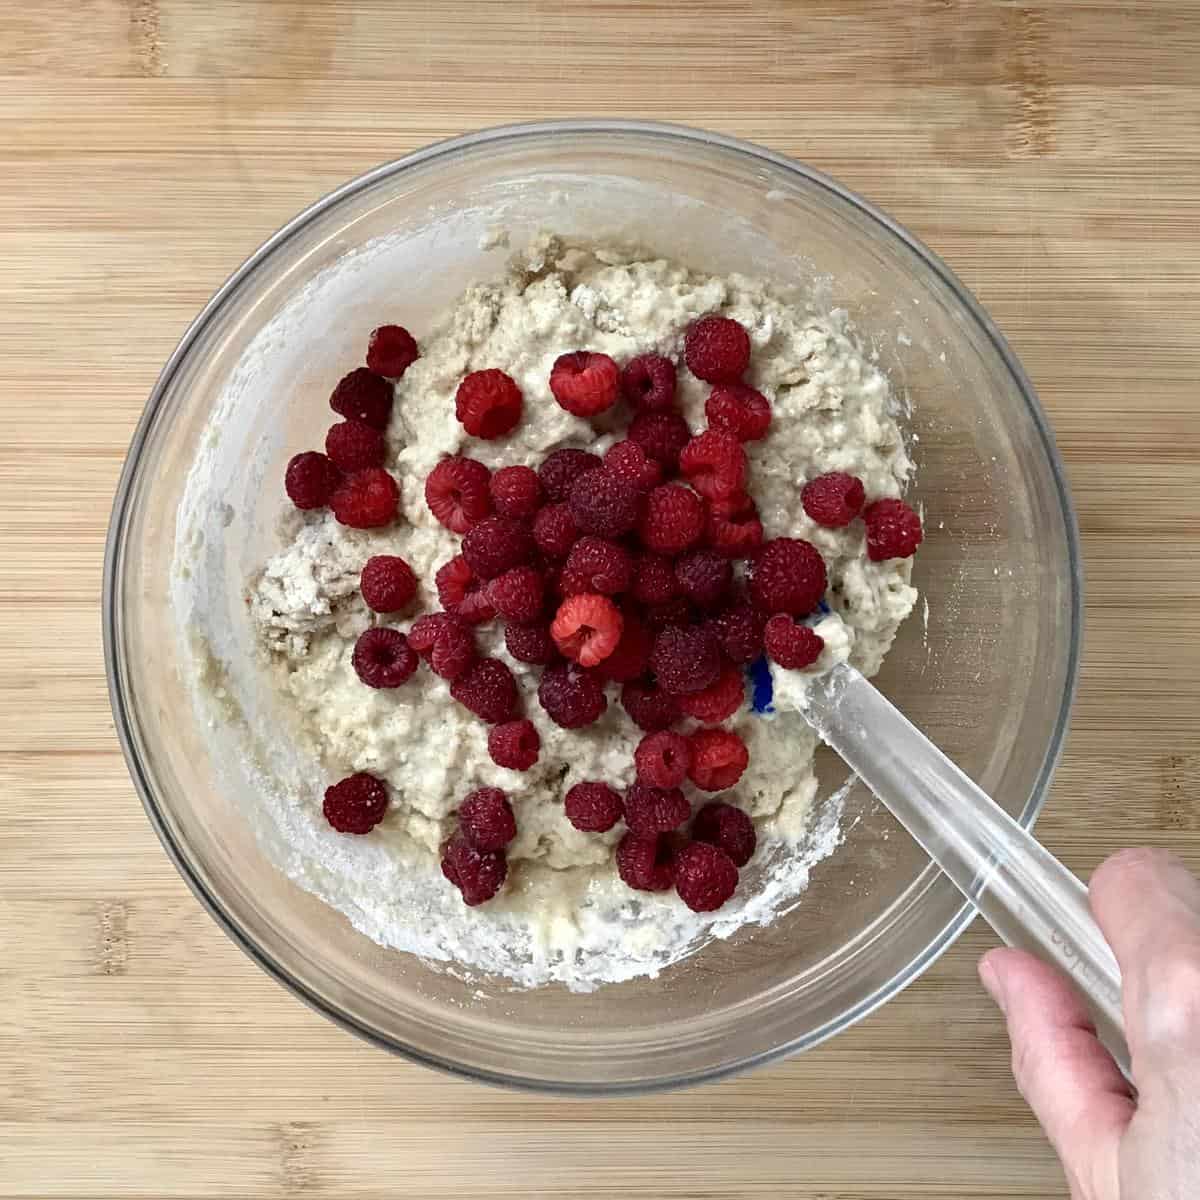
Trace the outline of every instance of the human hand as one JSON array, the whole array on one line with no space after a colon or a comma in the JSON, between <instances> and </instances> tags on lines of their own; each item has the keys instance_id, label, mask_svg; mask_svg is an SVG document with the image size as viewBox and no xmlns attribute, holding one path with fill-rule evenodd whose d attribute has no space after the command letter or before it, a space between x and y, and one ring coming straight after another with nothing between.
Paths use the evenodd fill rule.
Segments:
<instances>
[{"instance_id":1,"label":"human hand","mask_svg":"<svg viewBox=\"0 0 1200 1200\"><path fill-rule=\"evenodd\" d=\"M1200 1194L1200 885L1174 855L1158 850L1126 850L1112 856L1094 873L1089 890L1091 908L1119 963L1123 979L1123 1007L1136 1094L1098 1040L1080 996L1058 971L1022 951L1001 948L987 953L980 962L980 978L1005 1015L1011 1040L1014 1077L1063 1163L1073 1200L1195 1200Z\"/></svg>"}]
</instances>

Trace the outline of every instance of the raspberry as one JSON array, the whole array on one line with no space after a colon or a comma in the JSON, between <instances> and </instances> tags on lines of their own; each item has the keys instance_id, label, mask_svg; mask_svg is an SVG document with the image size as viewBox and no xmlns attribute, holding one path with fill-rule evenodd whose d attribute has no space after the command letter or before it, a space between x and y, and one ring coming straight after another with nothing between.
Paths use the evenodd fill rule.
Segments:
<instances>
[{"instance_id":1,"label":"raspberry","mask_svg":"<svg viewBox=\"0 0 1200 1200\"><path fill-rule=\"evenodd\" d=\"M441 524L455 533L464 534L476 523L490 514L492 509L491 494L489 488L490 474L487 467L472 458L453 456L441 460L427 476L424 491L427 506Z\"/></svg>"},{"instance_id":2,"label":"raspberry","mask_svg":"<svg viewBox=\"0 0 1200 1200\"><path fill-rule=\"evenodd\" d=\"M619 876L632 889L654 892L665 891L671 887L673 880L673 858L668 841L657 837L644 837L631 832L624 835L617 847L615 859Z\"/></svg>"},{"instance_id":3,"label":"raspberry","mask_svg":"<svg viewBox=\"0 0 1200 1200\"><path fill-rule=\"evenodd\" d=\"M678 586L675 575L673 562L666 557L649 552L643 552L638 557L635 564L632 591L633 598L643 604L659 604L673 599L678 593Z\"/></svg>"},{"instance_id":4,"label":"raspberry","mask_svg":"<svg viewBox=\"0 0 1200 1200\"><path fill-rule=\"evenodd\" d=\"M502 850L515 838L517 830L512 809L503 791L494 787L484 787L471 792L462 802L458 811L459 829L465 839L477 850L483 852L494 852ZM489 735L489 747L491 736L497 731L493 729Z\"/></svg>"},{"instance_id":5,"label":"raspberry","mask_svg":"<svg viewBox=\"0 0 1200 1200\"><path fill-rule=\"evenodd\" d=\"M746 494L736 494L726 499L714 501L710 507L706 530L708 543L717 551L731 558L740 558L752 556L763 543L763 529L754 501Z\"/></svg>"},{"instance_id":6,"label":"raspberry","mask_svg":"<svg viewBox=\"0 0 1200 1200\"><path fill-rule=\"evenodd\" d=\"M771 411L769 402L761 392L742 383L717 384L712 390L705 406L705 414L711 428L729 432L742 442L758 440L765 436L770 425Z\"/></svg>"},{"instance_id":7,"label":"raspberry","mask_svg":"<svg viewBox=\"0 0 1200 1200\"><path fill-rule=\"evenodd\" d=\"M676 695L699 692L715 681L720 673L720 654L717 640L711 631L701 626L684 627L669 626L657 634L651 656L651 666L660 684L668 691Z\"/></svg>"},{"instance_id":8,"label":"raspberry","mask_svg":"<svg viewBox=\"0 0 1200 1200\"><path fill-rule=\"evenodd\" d=\"M817 661L824 647L824 640L807 625L799 624L790 616L782 613L774 616L766 623L764 634L764 645L767 656L781 667L792 669L807 668Z\"/></svg>"},{"instance_id":9,"label":"raspberry","mask_svg":"<svg viewBox=\"0 0 1200 1200\"><path fill-rule=\"evenodd\" d=\"M559 657L556 645L550 633L548 623L524 624L509 621L505 627L505 643L509 654L518 661L536 665L547 665L553 662Z\"/></svg>"},{"instance_id":10,"label":"raspberry","mask_svg":"<svg viewBox=\"0 0 1200 1200\"><path fill-rule=\"evenodd\" d=\"M698 378L714 383L737 381L749 364L751 348L749 337L744 327L737 321L711 313L692 323L685 336L684 356L687 367Z\"/></svg>"},{"instance_id":11,"label":"raspberry","mask_svg":"<svg viewBox=\"0 0 1200 1200\"><path fill-rule=\"evenodd\" d=\"M391 613L400 611L413 599L417 588L417 581L411 568L403 558L395 555L375 555L368 559L360 574L360 591L364 601L371 610L381 613Z\"/></svg>"},{"instance_id":12,"label":"raspberry","mask_svg":"<svg viewBox=\"0 0 1200 1200\"><path fill-rule=\"evenodd\" d=\"M725 655L732 662L739 665L748 665L763 654L763 632L766 618L749 603L741 603L720 614L711 622Z\"/></svg>"},{"instance_id":13,"label":"raspberry","mask_svg":"<svg viewBox=\"0 0 1200 1200\"><path fill-rule=\"evenodd\" d=\"M579 536L579 529L565 501L548 505L538 511L533 520L532 532L535 543L541 552L551 558L565 558Z\"/></svg>"},{"instance_id":14,"label":"raspberry","mask_svg":"<svg viewBox=\"0 0 1200 1200\"><path fill-rule=\"evenodd\" d=\"M521 771L527 770L537 762L540 749L540 737L534 725L528 720L518 720L493 726L489 731L488 740L489 755L498 766Z\"/></svg>"},{"instance_id":15,"label":"raspberry","mask_svg":"<svg viewBox=\"0 0 1200 1200\"><path fill-rule=\"evenodd\" d=\"M827 576L824 562L816 548L802 539L779 538L766 542L754 562L749 583L751 597L756 606L765 612L773 614L782 612L797 616L805 615L817 607L826 589Z\"/></svg>"},{"instance_id":16,"label":"raspberry","mask_svg":"<svg viewBox=\"0 0 1200 1200\"><path fill-rule=\"evenodd\" d=\"M568 598L562 603L550 627L551 633L560 652L584 667L593 667L611 654L619 642L623 627L623 616L610 599L597 593L582 593Z\"/></svg>"},{"instance_id":17,"label":"raspberry","mask_svg":"<svg viewBox=\"0 0 1200 1200\"><path fill-rule=\"evenodd\" d=\"M383 819L388 803L388 791L384 782L367 772L358 772L327 788L324 794L323 811L326 821L340 833L366 834Z\"/></svg>"},{"instance_id":18,"label":"raspberry","mask_svg":"<svg viewBox=\"0 0 1200 1200\"><path fill-rule=\"evenodd\" d=\"M874 502L865 509L862 516L866 525L868 559L875 562L912 556L922 540L923 536L920 518L905 502L897 499L882 499Z\"/></svg>"},{"instance_id":19,"label":"raspberry","mask_svg":"<svg viewBox=\"0 0 1200 1200\"><path fill-rule=\"evenodd\" d=\"M660 483L662 478L662 469L659 463L649 457L638 443L630 439L614 443L605 453L603 463L608 474L618 479L639 493L644 493Z\"/></svg>"},{"instance_id":20,"label":"raspberry","mask_svg":"<svg viewBox=\"0 0 1200 1200\"><path fill-rule=\"evenodd\" d=\"M326 455L313 451L307 451L294 456L288 463L285 474L285 490L289 498L298 509L307 510L323 507L329 503L330 498L342 477L337 467Z\"/></svg>"},{"instance_id":21,"label":"raspberry","mask_svg":"<svg viewBox=\"0 0 1200 1200\"><path fill-rule=\"evenodd\" d=\"M653 639L649 630L637 616L624 612L621 638L612 653L599 664L598 669L605 678L618 682L624 682L641 676L647 668Z\"/></svg>"},{"instance_id":22,"label":"raspberry","mask_svg":"<svg viewBox=\"0 0 1200 1200\"><path fill-rule=\"evenodd\" d=\"M659 731L647 735L641 740L634 753L634 758L638 783L655 788L677 788L687 776L691 762L691 743L683 735L669 731Z\"/></svg>"},{"instance_id":23,"label":"raspberry","mask_svg":"<svg viewBox=\"0 0 1200 1200\"><path fill-rule=\"evenodd\" d=\"M694 623L695 612L689 600L683 596L677 596L670 600L659 604L647 606L644 610L644 618L649 628L657 632L671 626L686 626Z\"/></svg>"},{"instance_id":24,"label":"raspberry","mask_svg":"<svg viewBox=\"0 0 1200 1200\"><path fill-rule=\"evenodd\" d=\"M333 425L327 433L325 442L326 454L342 471L350 472L383 465L386 455L386 446L382 433L376 428L358 420L347 420Z\"/></svg>"},{"instance_id":25,"label":"raspberry","mask_svg":"<svg viewBox=\"0 0 1200 1200\"><path fill-rule=\"evenodd\" d=\"M542 499L542 487L536 472L531 467L518 465L501 468L491 476L490 485L491 501L497 513L512 518L531 518L539 507Z\"/></svg>"},{"instance_id":26,"label":"raspberry","mask_svg":"<svg viewBox=\"0 0 1200 1200\"><path fill-rule=\"evenodd\" d=\"M674 860L674 880L677 893L687 906L694 912L710 912L719 909L733 895L739 878L738 869L724 850L703 842L691 841L676 852Z\"/></svg>"},{"instance_id":27,"label":"raspberry","mask_svg":"<svg viewBox=\"0 0 1200 1200\"><path fill-rule=\"evenodd\" d=\"M742 810L726 802L714 801L703 806L692 821L691 836L694 841L713 845L724 851L737 868L744 867L753 855L757 842L756 830L750 817Z\"/></svg>"},{"instance_id":28,"label":"raspberry","mask_svg":"<svg viewBox=\"0 0 1200 1200\"><path fill-rule=\"evenodd\" d=\"M596 721L605 711L607 702L601 682L593 674L566 663L550 666L543 672L538 691L539 702L553 721L563 728L574 729L583 727Z\"/></svg>"},{"instance_id":29,"label":"raspberry","mask_svg":"<svg viewBox=\"0 0 1200 1200\"><path fill-rule=\"evenodd\" d=\"M743 705L745 698L745 683L741 670L730 664L726 664L721 669L716 681L700 691L678 697L679 706L683 713L707 724L716 724L734 715Z\"/></svg>"},{"instance_id":30,"label":"raspberry","mask_svg":"<svg viewBox=\"0 0 1200 1200\"><path fill-rule=\"evenodd\" d=\"M578 351L559 356L553 365L549 380L550 389L559 405L568 412L578 417L584 418L596 415L612 407L618 397L620 374L616 363L608 355L585 351Z\"/></svg>"},{"instance_id":31,"label":"raspberry","mask_svg":"<svg viewBox=\"0 0 1200 1200\"><path fill-rule=\"evenodd\" d=\"M638 527L639 536L646 547L663 554L676 555L699 541L705 528L706 516L704 501L694 492L678 484L667 484L655 488L649 493Z\"/></svg>"},{"instance_id":32,"label":"raspberry","mask_svg":"<svg viewBox=\"0 0 1200 1200\"><path fill-rule=\"evenodd\" d=\"M611 829L624 814L624 806L620 795L608 785L598 782L582 782L573 786L566 794L564 801L564 814L574 827L582 832L605 832Z\"/></svg>"},{"instance_id":33,"label":"raspberry","mask_svg":"<svg viewBox=\"0 0 1200 1200\"><path fill-rule=\"evenodd\" d=\"M628 790L625 797L625 820L630 831L646 836L669 832L678 828L687 821L691 813L690 805L684 794L678 787L662 788L635 783Z\"/></svg>"},{"instance_id":34,"label":"raspberry","mask_svg":"<svg viewBox=\"0 0 1200 1200\"><path fill-rule=\"evenodd\" d=\"M617 538L633 529L638 519L641 497L639 492L623 481L603 470L584 473L571 484L567 501L571 514L580 530L587 533L609 538Z\"/></svg>"},{"instance_id":35,"label":"raspberry","mask_svg":"<svg viewBox=\"0 0 1200 1200\"><path fill-rule=\"evenodd\" d=\"M564 567L560 583L560 590L564 596L585 592L596 592L608 595L614 595L626 591L631 585L633 574L633 561L628 551L621 545L598 537L587 536L581 538L572 546Z\"/></svg>"},{"instance_id":36,"label":"raspberry","mask_svg":"<svg viewBox=\"0 0 1200 1200\"><path fill-rule=\"evenodd\" d=\"M386 429L393 406L394 393L392 384L380 375L366 368L357 368L341 379L330 396L330 408L345 418L359 420L380 430Z\"/></svg>"},{"instance_id":37,"label":"raspberry","mask_svg":"<svg viewBox=\"0 0 1200 1200\"><path fill-rule=\"evenodd\" d=\"M486 588L474 574L462 555L458 555L439 568L435 576L435 584L440 602L445 610L452 615L469 624L478 624L492 619L495 615L495 609L487 595Z\"/></svg>"},{"instance_id":38,"label":"raspberry","mask_svg":"<svg viewBox=\"0 0 1200 1200\"><path fill-rule=\"evenodd\" d=\"M374 627L366 630L357 638L352 655L352 664L357 675L364 684L377 689L388 689L400 686L412 675L418 664L417 655L411 648L405 635L396 630L382 627Z\"/></svg>"},{"instance_id":39,"label":"raspberry","mask_svg":"<svg viewBox=\"0 0 1200 1200\"><path fill-rule=\"evenodd\" d=\"M643 411L671 411L675 404L676 380L676 367L670 360L658 354L649 353L637 356L628 362L623 369L621 379L622 390L627 400L637 409Z\"/></svg>"},{"instance_id":40,"label":"raspberry","mask_svg":"<svg viewBox=\"0 0 1200 1200\"><path fill-rule=\"evenodd\" d=\"M476 660L451 684L450 695L487 724L499 724L515 719L518 708L518 692L516 683L508 667L497 659L484 657Z\"/></svg>"},{"instance_id":41,"label":"raspberry","mask_svg":"<svg viewBox=\"0 0 1200 1200\"><path fill-rule=\"evenodd\" d=\"M691 437L691 431L685 419L677 412L642 412L635 416L628 427L627 437L639 445L647 456L657 462L667 471L673 472L678 469L680 453Z\"/></svg>"},{"instance_id":42,"label":"raspberry","mask_svg":"<svg viewBox=\"0 0 1200 1200\"><path fill-rule=\"evenodd\" d=\"M372 468L356 472L346 477L334 491L330 499L330 506L338 522L353 528L373 528L388 524L396 517L399 501L399 488L391 475L381 468Z\"/></svg>"},{"instance_id":43,"label":"raspberry","mask_svg":"<svg viewBox=\"0 0 1200 1200\"><path fill-rule=\"evenodd\" d=\"M696 491L709 500L722 500L741 492L746 472L746 456L741 444L733 434L724 431L708 429L689 441L680 454L680 470Z\"/></svg>"},{"instance_id":44,"label":"raspberry","mask_svg":"<svg viewBox=\"0 0 1200 1200\"><path fill-rule=\"evenodd\" d=\"M721 729L700 729L691 736L691 754L688 775L697 788L711 792L722 791L735 785L742 775L748 763L748 751L742 739L735 733Z\"/></svg>"},{"instance_id":45,"label":"raspberry","mask_svg":"<svg viewBox=\"0 0 1200 1200\"><path fill-rule=\"evenodd\" d=\"M366 365L372 372L395 379L403 376L407 369L420 355L416 341L404 327L397 325L385 325L377 328L370 334L366 356Z\"/></svg>"},{"instance_id":46,"label":"raspberry","mask_svg":"<svg viewBox=\"0 0 1200 1200\"><path fill-rule=\"evenodd\" d=\"M508 517L493 515L475 524L463 537L462 553L474 574L483 580L491 580L513 568L528 563L536 549L529 526Z\"/></svg>"},{"instance_id":47,"label":"raspberry","mask_svg":"<svg viewBox=\"0 0 1200 1200\"><path fill-rule=\"evenodd\" d=\"M464 836L459 834L449 840L443 848L441 867L444 875L461 893L465 904L472 907L484 903L495 896L503 884L507 874L507 860L502 852L482 852L474 848Z\"/></svg>"},{"instance_id":48,"label":"raspberry","mask_svg":"<svg viewBox=\"0 0 1200 1200\"><path fill-rule=\"evenodd\" d=\"M552 503L558 503L566 500L571 485L575 479L586 472L599 469L603 465L601 459L592 453L577 449L566 448L554 451L544 460L538 470L539 479L547 499Z\"/></svg>"},{"instance_id":49,"label":"raspberry","mask_svg":"<svg viewBox=\"0 0 1200 1200\"><path fill-rule=\"evenodd\" d=\"M865 500L865 489L860 479L844 472L832 472L815 477L804 485L801 495L803 508L809 517L819 525L832 528L840 528L849 524L862 510Z\"/></svg>"},{"instance_id":50,"label":"raspberry","mask_svg":"<svg viewBox=\"0 0 1200 1200\"><path fill-rule=\"evenodd\" d=\"M435 674L447 680L454 680L470 666L476 655L474 639L469 627L452 615L443 612L425 615L416 620L408 633L409 645L426 661Z\"/></svg>"},{"instance_id":51,"label":"raspberry","mask_svg":"<svg viewBox=\"0 0 1200 1200\"><path fill-rule=\"evenodd\" d=\"M642 681L632 681L624 685L621 695L621 703L630 717L639 728L647 733L665 729L680 719L682 714L676 698L656 684Z\"/></svg>"},{"instance_id":52,"label":"raspberry","mask_svg":"<svg viewBox=\"0 0 1200 1200\"><path fill-rule=\"evenodd\" d=\"M714 610L720 607L731 587L733 576L732 565L728 559L710 550L697 549L688 552L675 561L674 573L682 594L699 607L708 610Z\"/></svg>"},{"instance_id":53,"label":"raspberry","mask_svg":"<svg viewBox=\"0 0 1200 1200\"><path fill-rule=\"evenodd\" d=\"M519 422L522 414L523 400L519 386L504 372L496 368L469 373L461 382L456 393L456 416L468 434L488 441L509 433Z\"/></svg>"},{"instance_id":54,"label":"raspberry","mask_svg":"<svg viewBox=\"0 0 1200 1200\"><path fill-rule=\"evenodd\" d=\"M530 566L519 566L511 569L490 582L487 589L488 599L499 614L509 620L520 622L532 622L541 614L543 603L543 578L537 570Z\"/></svg>"}]
</instances>

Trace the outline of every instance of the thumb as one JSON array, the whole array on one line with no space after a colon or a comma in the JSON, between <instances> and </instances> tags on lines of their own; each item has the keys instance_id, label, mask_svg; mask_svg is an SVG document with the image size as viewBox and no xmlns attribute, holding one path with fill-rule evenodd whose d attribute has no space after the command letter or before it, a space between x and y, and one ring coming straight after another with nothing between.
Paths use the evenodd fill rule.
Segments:
<instances>
[{"instance_id":1,"label":"thumb","mask_svg":"<svg viewBox=\"0 0 1200 1200\"><path fill-rule=\"evenodd\" d=\"M1002 949L989 952L980 963L980 978L1006 1017L1012 1048L1013 1072L1018 1088L1034 1112L1060 1158L1074 1195L1090 1200L1119 1200L1118 1156L1121 1138L1136 1109L1127 1083L1097 1037L1082 1001L1069 982L1052 968L1025 952Z\"/></svg>"}]
</instances>

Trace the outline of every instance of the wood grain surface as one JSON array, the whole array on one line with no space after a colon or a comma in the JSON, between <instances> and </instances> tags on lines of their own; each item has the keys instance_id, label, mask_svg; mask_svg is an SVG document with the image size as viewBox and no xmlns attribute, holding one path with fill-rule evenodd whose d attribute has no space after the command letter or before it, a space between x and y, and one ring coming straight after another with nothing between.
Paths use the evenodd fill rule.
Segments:
<instances>
[{"instance_id":1,"label":"wood grain surface","mask_svg":"<svg viewBox=\"0 0 1200 1200\"><path fill-rule=\"evenodd\" d=\"M0 1198L477 1197L920 1199L1066 1196L1059 1169L1009 1079L1005 1036L973 973L990 934L977 926L917 985L853 1031L809 1055L713 1087L640 1100L590 1102L511 1095L443 1077L383 1055L322 1021L249 964L198 906L162 853L133 793L114 736L103 678L98 613L102 548L110 500L130 434L158 369L193 314L238 261L300 207L354 173L434 139L497 122L600 113L677 120L740 135L811 162L876 200L946 256L1011 337L1049 410L1079 503L1088 578L1086 661L1070 742L1039 832L1082 874L1119 845L1168 843L1200 869L1200 104L1200 2L1014 4L983 0L508 3L369 2L210 0L0 0L0 606Z\"/></svg>"}]
</instances>

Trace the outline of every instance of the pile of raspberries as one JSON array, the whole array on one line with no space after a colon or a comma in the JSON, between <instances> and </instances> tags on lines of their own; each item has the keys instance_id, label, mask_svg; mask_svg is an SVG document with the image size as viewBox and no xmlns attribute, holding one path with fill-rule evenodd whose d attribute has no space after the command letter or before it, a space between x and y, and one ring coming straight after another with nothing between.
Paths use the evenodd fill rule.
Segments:
<instances>
[{"instance_id":1,"label":"pile of raspberries","mask_svg":"<svg viewBox=\"0 0 1200 1200\"><path fill-rule=\"evenodd\" d=\"M626 824L614 856L619 877L632 889L656 892L673 888L693 911L715 911L730 898L757 842L748 814L722 799L706 803L694 814L682 784L715 793L735 786L749 760L739 734L717 727L743 708L746 668L763 654L784 668L805 669L817 661L824 642L804 620L819 606L827 586L826 564L813 544L797 538L766 539L749 490L744 443L765 437L772 419L769 401L742 380L752 350L746 330L734 319L709 314L692 323L685 336L683 360L693 375L713 386L705 406L708 428L694 434L676 405L676 363L658 354L642 354L621 365L603 353L564 353L553 364L548 386L560 407L588 419L624 402L630 417L624 436L601 456L582 449L555 449L536 468L516 464L493 471L467 456L446 457L426 477L423 495L434 518L462 538L460 553L439 567L434 580L443 611L418 616L407 634L381 624L366 630L354 645L352 664L366 687L399 688L423 662L450 683L451 696L489 726L488 751L498 765L523 772L537 763L541 742L506 663L478 653L472 627L500 618L509 655L542 668L536 699L550 719L567 730L589 726L607 711L610 687L644 736L635 751L636 782L622 795L601 780L577 783L565 795L565 816L579 831L604 832ZM394 380L420 355L415 340L400 326L383 326L371 334L366 364L339 381L329 403L344 419L329 430L325 451L293 457L285 473L288 496L302 510L330 506L338 522L361 529L388 525L397 515L399 489L384 465ZM485 786L460 803L457 832L442 847L442 871L470 906L496 896L507 876L506 849L518 832L513 810L503 790ZM887 498L868 504L861 480L839 471L811 479L802 490L802 505L813 522L837 529L861 517L871 561L911 556L922 539L920 519L903 501ZM521 422L525 400L515 380L498 369L470 372L456 390L456 418L471 437L501 439ZM389 799L384 782L360 771L326 790L324 816L340 832L364 834L382 820ZM365 604L377 614L398 614L412 602L418 585L413 571L399 555L375 555L363 567L359 584ZM687 718L699 726L686 735L672 728Z\"/></svg>"}]
</instances>

